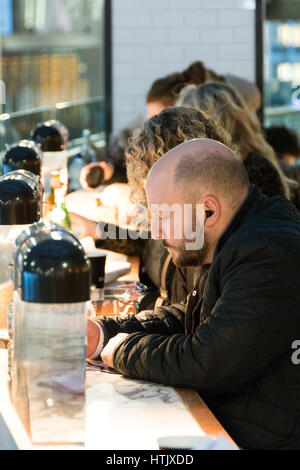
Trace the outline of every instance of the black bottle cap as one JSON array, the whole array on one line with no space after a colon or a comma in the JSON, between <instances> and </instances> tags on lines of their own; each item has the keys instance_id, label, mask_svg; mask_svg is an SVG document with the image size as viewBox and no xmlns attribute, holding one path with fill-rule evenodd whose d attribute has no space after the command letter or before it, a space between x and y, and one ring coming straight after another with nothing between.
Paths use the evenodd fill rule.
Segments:
<instances>
[{"instance_id":1,"label":"black bottle cap","mask_svg":"<svg viewBox=\"0 0 300 470\"><path fill-rule=\"evenodd\" d=\"M102 184L104 180L104 171L102 167L98 166L93 166L95 167L92 167L86 177L86 181L89 187L94 188L96 188Z\"/></svg>"},{"instance_id":2,"label":"black bottle cap","mask_svg":"<svg viewBox=\"0 0 300 470\"><path fill-rule=\"evenodd\" d=\"M4 175L13 171L18 170L25 170L30 172L40 177L41 171L41 156L39 148L35 144L34 142L26 141L25 140L11 146L6 153L3 159L3 173Z\"/></svg>"},{"instance_id":3,"label":"black bottle cap","mask_svg":"<svg viewBox=\"0 0 300 470\"><path fill-rule=\"evenodd\" d=\"M42 151L47 152L54 152L61 151L65 149L65 140L63 135L59 127L55 121L47 121L37 125L37 127L33 130L31 134L31 138L36 144L40 144Z\"/></svg>"},{"instance_id":4,"label":"black bottle cap","mask_svg":"<svg viewBox=\"0 0 300 470\"><path fill-rule=\"evenodd\" d=\"M35 177L32 173L32 178L28 177L27 172L17 171L8 174L0 178L0 225L29 225L39 221L41 216L41 195L39 190L39 186L34 180Z\"/></svg>"},{"instance_id":5,"label":"black bottle cap","mask_svg":"<svg viewBox=\"0 0 300 470\"><path fill-rule=\"evenodd\" d=\"M73 235L59 227L50 225L49 230L45 229L40 231L33 230L30 237L25 240L22 246L18 251L15 259L16 267L20 274L21 282L21 297L23 301L31 303L51 304L72 303L86 302L90 299L91 270L90 263L85 253L83 248Z\"/></svg>"}]
</instances>

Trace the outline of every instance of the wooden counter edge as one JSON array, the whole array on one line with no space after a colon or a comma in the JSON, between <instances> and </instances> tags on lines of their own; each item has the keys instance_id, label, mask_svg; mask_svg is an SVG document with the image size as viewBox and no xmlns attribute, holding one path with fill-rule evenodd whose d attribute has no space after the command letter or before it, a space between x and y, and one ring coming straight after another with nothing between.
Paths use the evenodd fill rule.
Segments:
<instances>
[{"instance_id":1,"label":"wooden counter edge","mask_svg":"<svg viewBox=\"0 0 300 470\"><path fill-rule=\"evenodd\" d=\"M239 447L236 444L225 430L221 424L210 410L206 404L200 396L195 390L179 388L176 388L175 390L181 399L187 409L201 428L205 434L215 437L219 437L221 435L226 438L237 448Z\"/></svg>"}]
</instances>

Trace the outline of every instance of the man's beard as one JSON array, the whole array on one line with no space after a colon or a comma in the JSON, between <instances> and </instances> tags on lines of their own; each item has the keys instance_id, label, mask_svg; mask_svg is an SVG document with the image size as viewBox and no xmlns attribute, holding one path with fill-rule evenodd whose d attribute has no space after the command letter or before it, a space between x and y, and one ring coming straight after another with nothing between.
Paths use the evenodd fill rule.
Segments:
<instances>
[{"instance_id":1,"label":"man's beard","mask_svg":"<svg viewBox=\"0 0 300 470\"><path fill-rule=\"evenodd\" d=\"M203 247L199 250L185 250L185 242L183 242L181 247L176 247L176 252L171 253L174 264L179 267L198 266L205 264L209 252L210 246L209 241L205 239ZM162 243L163 248L174 248L165 242Z\"/></svg>"}]
</instances>

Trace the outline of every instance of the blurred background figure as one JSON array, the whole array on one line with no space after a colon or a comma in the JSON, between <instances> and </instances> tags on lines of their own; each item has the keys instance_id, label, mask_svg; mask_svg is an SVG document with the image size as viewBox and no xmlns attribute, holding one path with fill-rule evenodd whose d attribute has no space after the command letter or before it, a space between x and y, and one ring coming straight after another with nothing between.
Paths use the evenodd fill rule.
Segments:
<instances>
[{"instance_id":1,"label":"blurred background figure","mask_svg":"<svg viewBox=\"0 0 300 470\"><path fill-rule=\"evenodd\" d=\"M277 156L281 168L287 177L297 182L299 187L293 189L293 201L298 209L300 206L300 167L296 164L300 156L300 147L298 135L294 130L290 129L283 125L273 126L265 129L265 135L268 142L274 150Z\"/></svg>"},{"instance_id":2,"label":"blurred background figure","mask_svg":"<svg viewBox=\"0 0 300 470\"><path fill-rule=\"evenodd\" d=\"M240 152L249 177L250 183L258 186L262 192L270 197L279 196L291 197L291 188L294 183L288 181L281 168L278 162L274 151L265 138L263 134L261 125L257 117L249 108L240 93L232 87L224 83L218 83L214 82L198 86L189 86L182 90L177 102L177 106L186 106L199 109L203 111L213 118L218 119L225 129L231 136L234 144L238 147Z\"/></svg>"},{"instance_id":3,"label":"blurred background figure","mask_svg":"<svg viewBox=\"0 0 300 470\"><path fill-rule=\"evenodd\" d=\"M147 95L146 100L147 115L148 119L158 114L164 109L175 106L180 93L186 86L191 84L198 85L213 81L223 83L228 83L235 87L241 94L251 111L255 111L261 106L261 95L256 85L242 78L231 75L219 75L207 68L204 63L200 61L196 61L182 72L176 72L156 80L152 85ZM145 120L144 116L140 115L133 120L117 135L112 137L108 146L107 161L110 161L114 169L111 174L111 180L107 181L107 185L113 182L127 182L125 162L124 161L124 153L128 144L128 140L133 134L134 130L142 127ZM89 172L89 168L82 171L81 178L81 183L85 189L91 189L87 183L87 179Z\"/></svg>"},{"instance_id":4,"label":"blurred background figure","mask_svg":"<svg viewBox=\"0 0 300 470\"><path fill-rule=\"evenodd\" d=\"M191 84L198 85L210 82L218 82L230 84L240 92L248 106L252 111L256 111L261 106L261 95L256 85L244 79L229 74L222 76L217 74L211 70L206 68L203 62L199 61L194 63L181 73L174 73L163 78L156 80L153 84L147 96L147 116L149 118L167 108L175 105L179 94L183 88Z\"/></svg>"},{"instance_id":5,"label":"blurred background figure","mask_svg":"<svg viewBox=\"0 0 300 470\"><path fill-rule=\"evenodd\" d=\"M281 125L279 126L273 126L265 129L265 135L268 142L273 148L280 162L292 166L296 164L297 160L300 156L300 146L299 139L297 133L293 130L287 128L286 126Z\"/></svg>"}]
</instances>

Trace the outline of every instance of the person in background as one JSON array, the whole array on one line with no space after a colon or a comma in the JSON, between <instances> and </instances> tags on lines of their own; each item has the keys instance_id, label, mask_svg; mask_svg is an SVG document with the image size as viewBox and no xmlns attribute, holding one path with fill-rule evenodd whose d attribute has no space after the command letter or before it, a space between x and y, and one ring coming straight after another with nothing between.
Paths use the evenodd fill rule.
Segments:
<instances>
[{"instance_id":1,"label":"person in background","mask_svg":"<svg viewBox=\"0 0 300 470\"><path fill-rule=\"evenodd\" d=\"M297 208L300 209L300 167L296 164L297 160L300 156L300 145L298 136L296 132L282 125L280 126L273 126L265 129L264 132L266 139L275 152L280 166L284 174L292 181L297 182L297 186L295 185L291 188L292 198L291 198Z\"/></svg>"},{"instance_id":2,"label":"person in background","mask_svg":"<svg viewBox=\"0 0 300 470\"><path fill-rule=\"evenodd\" d=\"M232 87L224 83L213 82L198 86L191 85L183 89L177 101L177 106L186 106L204 111L211 117L219 120L227 132L231 135L233 142L239 149L251 184L257 185L262 191L262 192L270 197L279 196L284 196L290 199L290 184L281 169L273 149L267 142L263 134L260 122L253 112L251 112L240 93Z\"/></svg>"},{"instance_id":3,"label":"person in background","mask_svg":"<svg viewBox=\"0 0 300 470\"><path fill-rule=\"evenodd\" d=\"M243 96L248 106L252 111L256 111L261 106L261 95L256 85L242 78L231 75L219 75L206 67L204 63L200 61L196 61L182 72L177 72L170 74L155 81L148 92L146 97L147 117L149 119L163 110L167 108L175 106L179 94L183 88L190 84L197 85L213 81L230 84L236 88ZM142 127L145 120L143 116L139 115L125 126L125 128L116 136L111 137L108 147L107 155L103 155L103 159L110 163L114 170L111 176L111 180L107 180L105 184L110 184L113 182L127 182L125 162L125 152L129 139L133 134L134 130ZM91 166L82 170L81 179L81 184L86 189L90 189L85 179Z\"/></svg>"},{"instance_id":4,"label":"person in background","mask_svg":"<svg viewBox=\"0 0 300 470\"><path fill-rule=\"evenodd\" d=\"M196 85L205 83L209 81L224 81L223 77L208 69L205 66L200 60L191 64L187 69L182 72L173 73L157 80L153 83L147 95L146 101L147 103L147 117L149 119L158 114L163 110L170 107L175 106L177 97L184 87L190 84L194 84Z\"/></svg>"},{"instance_id":5,"label":"person in background","mask_svg":"<svg viewBox=\"0 0 300 470\"><path fill-rule=\"evenodd\" d=\"M280 162L284 164L285 169L286 165L293 166L295 165L297 160L300 156L300 147L299 138L297 134L294 130L289 129L283 125L278 126L272 126L264 129L266 139L271 146L274 150Z\"/></svg>"},{"instance_id":6,"label":"person in background","mask_svg":"<svg viewBox=\"0 0 300 470\"><path fill-rule=\"evenodd\" d=\"M242 78L231 75L219 75L204 66L203 62L199 61L194 63L181 73L174 73L155 81L152 86L147 95L147 113L148 119L159 113L164 109L174 106L182 89L191 84L198 85L210 82L215 82L226 83L234 87L243 97L248 106L251 111L257 111L261 104L261 95L256 85Z\"/></svg>"},{"instance_id":7,"label":"person in background","mask_svg":"<svg viewBox=\"0 0 300 470\"><path fill-rule=\"evenodd\" d=\"M178 266L197 266L203 272L186 302L122 317L99 317L88 322L87 357L101 359L104 363L126 377L154 382L174 387L185 387L196 389L229 434L242 449L300 450L300 369L292 359L294 342L299 339L300 331L300 214L286 198L268 198L255 186L250 187L248 177L240 158L223 145L213 140L199 139L183 144L170 151L155 164L148 175L146 189L149 210L152 214L153 236L162 242ZM202 207L204 221L200 218L205 241L191 249L188 244L194 239L184 233L179 239L175 236L176 228L185 226L185 213L178 212L174 222L168 209L175 203L182 207L193 205L193 223L197 220L196 207Z\"/></svg>"}]
</instances>

